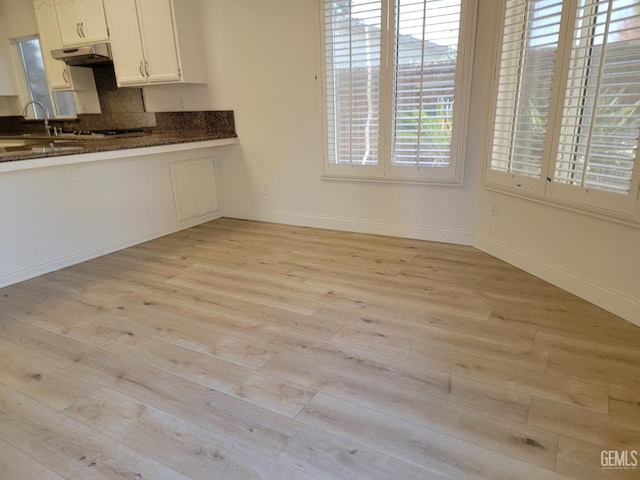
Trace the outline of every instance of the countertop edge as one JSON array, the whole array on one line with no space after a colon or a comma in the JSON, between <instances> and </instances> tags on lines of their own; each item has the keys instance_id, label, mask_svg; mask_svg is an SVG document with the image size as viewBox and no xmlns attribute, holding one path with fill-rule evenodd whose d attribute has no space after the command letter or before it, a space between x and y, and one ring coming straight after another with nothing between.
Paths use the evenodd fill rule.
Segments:
<instances>
[{"instance_id":1,"label":"countertop edge","mask_svg":"<svg viewBox=\"0 0 640 480\"><path fill-rule=\"evenodd\" d=\"M85 163L149 155L224 146L237 144L238 137L229 137L218 139L198 140L141 147L129 148L118 148L93 152L72 153L56 156L49 156L0 162L0 173L66 165Z\"/></svg>"}]
</instances>

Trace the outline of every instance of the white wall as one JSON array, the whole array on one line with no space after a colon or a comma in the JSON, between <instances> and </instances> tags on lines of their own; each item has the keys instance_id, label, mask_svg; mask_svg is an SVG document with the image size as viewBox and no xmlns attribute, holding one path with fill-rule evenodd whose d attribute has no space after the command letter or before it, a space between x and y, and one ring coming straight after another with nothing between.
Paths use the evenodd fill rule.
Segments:
<instances>
[{"instance_id":1,"label":"white wall","mask_svg":"<svg viewBox=\"0 0 640 480\"><path fill-rule=\"evenodd\" d=\"M225 151L219 162L224 215L229 216L471 244L473 237L476 200L480 181L481 153L473 145L469 148L464 187L444 187L329 181L322 181L318 121L316 44L316 0L201 0L205 51L209 81L206 91L207 98L201 98L196 106L218 109L234 109L239 140L239 146ZM145 94L146 106L152 110L178 110L180 97L192 107L192 91L201 87L174 87L154 90L157 94ZM474 86L474 103L481 105L485 98L484 90L490 70L482 62ZM268 185L270 195L261 194L264 182ZM476 134L470 134L470 142L478 140Z\"/></svg>"}]
</instances>

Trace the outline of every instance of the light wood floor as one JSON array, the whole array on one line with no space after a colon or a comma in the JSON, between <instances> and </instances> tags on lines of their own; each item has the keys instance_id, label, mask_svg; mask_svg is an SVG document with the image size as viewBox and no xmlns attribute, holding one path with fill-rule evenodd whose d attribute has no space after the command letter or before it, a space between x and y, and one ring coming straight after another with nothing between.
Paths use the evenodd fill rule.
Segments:
<instances>
[{"instance_id":1,"label":"light wood floor","mask_svg":"<svg viewBox=\"0 0 640 480\"><path fill-rule=\"evenodd\" d=\"M640 470L603 470L600 464L601 450L640 450L640 328L470 247L226 219L210 223L0 290L0 478L5 479L367 479L469 479L640 478Z\"/></svg>"}]
</instances>

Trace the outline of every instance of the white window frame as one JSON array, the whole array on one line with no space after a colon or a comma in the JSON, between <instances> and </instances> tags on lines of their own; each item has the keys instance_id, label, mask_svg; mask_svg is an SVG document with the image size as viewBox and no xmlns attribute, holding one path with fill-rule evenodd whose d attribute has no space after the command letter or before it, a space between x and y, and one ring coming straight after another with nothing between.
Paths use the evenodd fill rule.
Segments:
<instances>
[{"instance_id":1,"label":"white window frame","mask_svg":"<svg viewBox=\"0 0 640 480\"><path fill-rule=\"evenodd\" d=\"M379 161L377 165L350 165L330 163L328 154L327 97L325 50L325 0L317 0L317 71L321 73L317 77L319 122L322 140L320 146L321 157L323 162L322 178L340 180L356 180L397 183L410 183L463 186L470 106L470 98L472 79L473 56L478 0L462 0L461 4L460 25L455 77L456 79L454 92L455 104L454 108L450 159L448 167L414 166L393 166L391 158L393 119L392 105L393 101L394 64L390 57L393 53L395 33L394 9L388 8L396 0L383 0L382 4L383 24L389 25L388 29L382 28L382 63L386 63L381 72L380 91L379 148L378 155Z\"/></svg>"},{"instance_id":2,"label":"white window frame","mask_svg":"<svg viewBox=\"0 0 640 480\"><path fill-rule=\"evenodd\" d=\"M575 24L580 0L563 1L563 6L554 76L551 94L551 105L543 153L541 174L539 178L520 175L492 169L493 141L498 94L498 81L507 1L501 2L500 28L496 53L496 68L492 98L491 130L487 140L484 185L491 189L534 199L580 212L594 214L601 217L637 224L640 220L640 147L636 151L636 156L629 194L623 195L586 187L560 183L553 181L556 169L569 69Z\"/></svg>"}]
</instances>

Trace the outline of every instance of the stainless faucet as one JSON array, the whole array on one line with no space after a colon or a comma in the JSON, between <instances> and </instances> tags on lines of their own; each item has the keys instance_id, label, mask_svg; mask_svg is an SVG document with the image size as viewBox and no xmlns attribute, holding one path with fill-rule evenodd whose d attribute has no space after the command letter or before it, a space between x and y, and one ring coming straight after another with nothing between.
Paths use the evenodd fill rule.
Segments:
<instances>
[{"instance_id":1,"label":"stainless faucet","mask_svg":"<svg viewBox=\"0 0 640 480\"><path fill-rule=\"evenodd\" d=\"M51 136L51 132L48 120L48 114L43 104L36 100L31 100L25 104L23 112L23 118L26 118L27 114L28 107L33 104L34 115L37 119L37 113L35 107L36 104L41 108L44 119L44 125L47 135Z\"/></svg>"}]
</instances>

